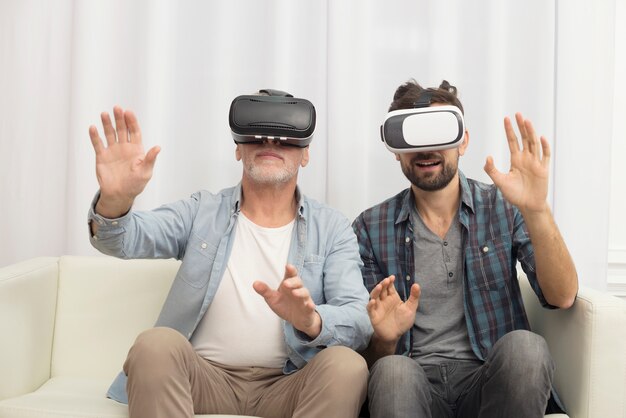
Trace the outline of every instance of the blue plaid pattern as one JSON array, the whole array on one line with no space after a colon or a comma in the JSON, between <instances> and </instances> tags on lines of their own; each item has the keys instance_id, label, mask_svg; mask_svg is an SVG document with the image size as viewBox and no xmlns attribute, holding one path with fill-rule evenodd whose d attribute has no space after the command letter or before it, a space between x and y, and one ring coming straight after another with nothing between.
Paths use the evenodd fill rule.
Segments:
<instances>
[{"instance_id":1,"label":"blue plaid pattern","mask_svg":"<svg viewBox=\"0 0 626 418\"><path fill-rule=\"evenodd\" d=\"M552 307L546 302L536 279L534 252L524 221L518 209L506 201L496 187L467 178L460 170L461 201L459 219L462 226L464 269L464 308L471 346L479 359L483 361L496 341L510 331L530 328L524 308L518 281L516 265L519 261L542 305ZM364 265L362 269L364 284L370 292L379 281L392 274L396 276L395 286L404 301L420 269L414 267L413 242L413 230L409 215L414 199L410 189L406 189L395 196L361 213L352 224L358 239L360 252ZM397 354L408 355L412 346L410 330L400 340L397 347Z\"/></svg>"}]
</instances>

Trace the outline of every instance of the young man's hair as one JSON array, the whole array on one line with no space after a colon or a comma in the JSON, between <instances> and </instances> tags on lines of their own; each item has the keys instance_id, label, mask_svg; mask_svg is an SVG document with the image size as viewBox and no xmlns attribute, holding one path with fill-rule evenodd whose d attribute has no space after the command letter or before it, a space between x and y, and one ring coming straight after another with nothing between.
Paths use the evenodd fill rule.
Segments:
<instances>
[{"instance_id":1,"label":"young man's hair","mask_svg":"<svg viewBox=\"0 0 626 418\"><path fill-rule=\"evenodd\" d=\"M417 83L413 78L400 86L396 89L389 111L404 109L410 109L415 107L415 103L419 100L424 92L427 91L431 93L431 103L439 103L453 105L457 107L464 113L463 107L457 96L457 87L450 85L449 81L443 80L438 88L424 88Z\"/></svg>"}]
</instances>

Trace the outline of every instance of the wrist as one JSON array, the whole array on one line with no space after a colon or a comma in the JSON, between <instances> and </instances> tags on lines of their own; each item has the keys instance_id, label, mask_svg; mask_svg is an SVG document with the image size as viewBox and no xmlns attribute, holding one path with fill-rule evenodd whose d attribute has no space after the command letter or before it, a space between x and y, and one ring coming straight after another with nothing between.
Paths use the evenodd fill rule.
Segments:
<instances>
[{"instance_id":1,"label":"wrist","mask_svg":"<svg viewBox=\"0 0 626 418\"><path fill-rule=\"evenodd\" d=\"M103 217L111 219L119 218L129 212L132 206L134 199L122 197L112 197L101 194L95 206L95 212Z\"/></svg>"},{"instance_id":2,"label":"wrist","mask_svg":"<svg viewBox=\"0 0 626 418\"><path fill-rule=\"evenodd\" d=\"M549 205L545 201L544 205L535 207L534 208L524 207L525 208L520 207L520 212L526 223L533 222L539 222L543 220L550 219L552 218L552 214Z\"/></svg>"},{"instance_id":3,"label":"wrist","mask_svg":"<svg viewBox=\"0 0 626 418\"><path fill-rule=\"evenodd\" d=\"M304 329L300 330L302 332L312 339L316 338L320 335L322 327L322 321L319 313L315 310L313 319L312 324Z\"/></svg>"},{"instance_id":4,"label":"wrist","mask_svg":"<svg viewBox=\"0 0 626 418\"><path fill-rule=\"evenodd\" d=\"M376 346L376 351L382 354L389 355L394 354L400 337L394 338L385 338L379 335L378 336L375 331L371 338L371 343Z\"/></svg>"}]
</instances>

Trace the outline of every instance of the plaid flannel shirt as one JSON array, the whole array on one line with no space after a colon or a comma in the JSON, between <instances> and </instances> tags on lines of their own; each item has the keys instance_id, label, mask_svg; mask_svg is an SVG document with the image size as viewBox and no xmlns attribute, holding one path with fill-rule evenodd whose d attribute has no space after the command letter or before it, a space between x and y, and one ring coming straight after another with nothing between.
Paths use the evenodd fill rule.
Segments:
<instances>
[{"instance_id":1,"label":"plaid flannel shirt","mask_svg":"<svg viewBox=\"0 0 626 418\"><path fill-rule=\"evenodd\" d=\"M506 201L496 187L467 178L459 171L461 194L459 217L462 227L464 274L464 310L471 346L478 358L484 360L496 341L510 331L529 328L517 277L516 265L519 261L542 305L551 308L544 298L536 278L534 252L524 221L518 209ZM362 269L364 283L370 293L378 282L392 274L396 276L395 286L401 298L405 301L420 269L414 266L413 228L410 219L411 205L415 204L410 188L360 214L353 223L364 265ZM409 355L412 345L412 334L409 330L400 340L396 350L397 354Z\"/></svg>"}]
</instances>

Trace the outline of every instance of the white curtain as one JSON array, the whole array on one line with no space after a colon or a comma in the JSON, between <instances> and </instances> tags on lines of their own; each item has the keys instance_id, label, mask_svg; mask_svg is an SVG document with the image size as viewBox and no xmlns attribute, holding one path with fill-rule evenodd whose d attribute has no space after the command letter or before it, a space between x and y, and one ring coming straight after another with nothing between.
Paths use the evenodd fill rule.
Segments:
<instances>
[{"instance_id":1,"label":"white curtain","mask_svg":"<svg viewBox=\"0 0 626 418\"><path fill-rule=\"evenodd\" d=\"M300 184L306 194L336 207L350 218L408 186L395 160L379 140L379 127L396 87L412 77L425 86L437 86L444 78L458 87L470 135L470 147L460 166L468 176L489 181L482 169L486 155L493 155L500 170L508 170L508 152L501 119L519 110L532 119L538 131L547 136L555 148L554 169L557 180L580 168L568 164L559 172L560 130L567 131L567 144L582 144L586 139L566 129L581 113L562 115L556 106L579 98L579 93L563 83L564 60L577 61L580 50L567 55L569 33L564 22L579 15L566 12L581 7L585 2L457 0L320 1L260 0L217 1L135 0L0 0L0 266L38 255L95 254L87 240L86 211L97 186L93 152L87 133L88 125L99 124L99 114L117 104L135 111L141 123L146 149L154 145L162 146L153 179L134 205L143 210L186 197L198 189L216 191L235 184L241 176L227 122L228 108L233 97L263 88L278 88L313 101L318 113L317 130L311 148L311 164L300 172ZM607 272L593 263L587 272L585 251L576 245L575 205L560 213L557 195L571 200L572 191L557 181L564 193L549 193L557 215L565 218L564 234L587 281ZM612 26L597 21L593 28L610 38ZM589 3L592 12L608 15L611 10ZM584 47L592 51L598 44L589 41ZM599 92L591 100L602 101Z\"/></svg>"}]
</instances>

